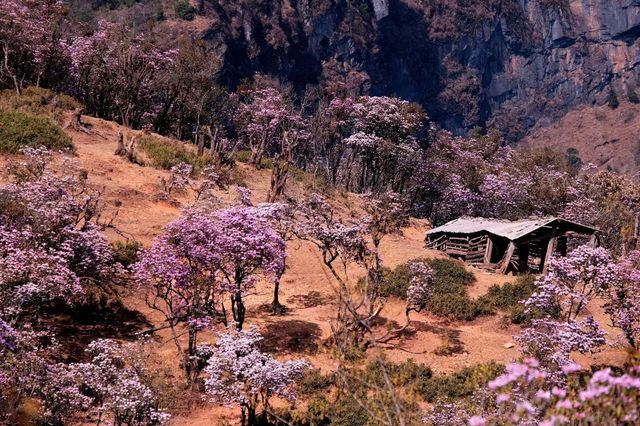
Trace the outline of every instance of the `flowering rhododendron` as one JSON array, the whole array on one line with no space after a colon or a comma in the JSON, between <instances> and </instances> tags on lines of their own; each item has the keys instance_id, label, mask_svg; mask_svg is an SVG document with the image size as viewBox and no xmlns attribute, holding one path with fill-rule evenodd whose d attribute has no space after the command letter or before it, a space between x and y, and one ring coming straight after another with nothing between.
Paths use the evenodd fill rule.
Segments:
<instances>
[{"instance_id":1,"label":"flowering rhododendron","mask_svg":"<svg viewBox=\"0 0 640 426\"><path fill-rule=\"evenodd\" d=\"M632 251L615 266L617 277L608 283L609 288L608 291L609 298L605 306L607 313L610 315L613 325L620 328L623 332L628 344L633 348L638 349L640 344L640 251Z\"/></svg>"},{"instance_id":2,"label":"flowering rhododendron","mask_svg":"<svg viewBox=\"0 0 640 426\"><path fill-rule=\"evenodd\" d=\"M483 421L487 425L510 424L529 425L557 425L570 424L579 425L602 424L635 424L640 421L640 411L637 404L640 393L640 377L638 368L634 367L624 374L614 375L610 367L596 371L584 381L580 379L581 370L575 369L569 372L570 378L566 387L558 387L548 380L547 374L538 368L537 361L527 358L523 364L509 364L506 374L489 383L489 388L495 392L495 407L487 413L477 416L478 421Z\"/></svg>"},{"instance_id":3,"label":"flowering rhododendron","mask_svg":"<svg viewBox=\"0 0 640 426\"><path fill-rule=\"evenodd\" d=\"M87 189L83 180L70 175L57 175L47 169L48 154L41 150L27 150L27 159L11 169L19 172L16 184L6 184L0 186L0 240L0 306L6 315L16 315L26 310L35 313L52 301L60 301L70 304L80 299L87 284L107 283L116 278L121 271L121 267L114 263L112 249L94 221L96 201Z\"/></svg>"},{"instance_id":4,"label":"flowering rhododendron","mask_svg":"<svg viewBox=\"0 0 640 426\"><path fill-rule=\"evenodd\" d=\"M604 248L594 248L587 245L583 245L573 250L565 257L555 256L550 259L547 275L538 279L536 283L537 291L524 303L528 309L538 309L552 315L558 308L562 309L564 317L567 321L572 321L580 314L589 300L598 295L602 294L607 285L617 280L616 268L610 253Z\"/></svg>"},{"instance_id":5,"label":"flowering rhododendron","mask_svg":"<svg viewBox=\"0 0 640 426\"><path fill-rule=\"evenodd\" d=\"M534 357L540 361L541 367L548 371L549 379L561 384L565 377L564 367L571 364L570 354L574 352L587 353L595 352L606 343L605 334L600 328L599 324L590 316L580 321L567 322L548 319L540 319L532 321L531 327L524 329L520 335L515 338L519 344L522 352L525 356Z\"/></svg>"},{"instance_id":6,"label":"flowering rhododendron","mask_svg":"<svg viewBox=\"0 0 640 426\"><path fill-rule=\"evenodd\" d=\"M301 141L305 140L309 137L306 128L306 123L299 112L293 109L278 90L273 88L263 88L249 91L246 101L240 104L237 114L237 120L240 131L240 138L244 144L251 152L250 163L258 168L261 167L261 162L264 155L269 152L279 152L284 132L294 145Z\"/></svg>"},{"instance_id":7,"label":"flowering rhododendron","mask_svg":"<svg viewBox=\"0 0 640 426\"><path fill-rule=\"evenodd\" d=\"M158 425L166 423L171 416L158 409L152 391L142 380L141 376L145 368L138 361L136 355L139 348L134 344L119 344L113 340L102 339L94 341L87 347L86 352L91 358L89 362L78 364L73 364L69 367L78 377L84 391L91 396L100 413L105 413L113 417L114 424L141 425Z\"/></svg>"},{"instance_id":8,"label":"flowering rhododendron","mask_svg":"<svg viewBox=\"0 0 640 426\"><path fill-rule=\"evenodd\" d=\"M0 4L0 53L0 81L12 86L17 92L21 91L24 85L31 84L38 85L45 77L52 77L64 78L64 75L45 75L46 70L50 72L57 70L55 66L65 62L67 55L65 43L61 38L60 28L64 22L64 5L62 1L52 0L37 1L29 0L3 0ZM51 81L52 84L60 85L61 81Z\"/></svg>"},{"instance_id":9,"label":"flowering rhododendron","mask_svg":"<svg viewBox=\"0 0 640 426\"><path fill-rule=\"evenodd\" d=\"M525 329L517 339L525 355L537 358L553 380L560 382L564 377L562 368L570 362L570 354L577 351L583 353L593 352L606 343L605 336L598 323L591 317L579 319L588 302L596 296L603 294L607 286L618 280L617 269L609 252L602 248L595 248L584 245L573 250L565 257L553 257L549 263L549 271L547 275L539 278L536 282L537 289L525 303L527 312L546 315L545 319L533 320L530 328Z\"/></svg>"},{"instance_id":10,"label":"flowering rhododendron","mask_svg":"<svg viewBox=\"0 0 640 426\"><path fill-rule=\"evenodd\" d=\"M242 424L256 424L256 411L260 402L265 410L269 410L269 398L274 395L289 400L295 400L296 395L292 388L295 380L301 377L304 371L310 368L310 364L303 360L279 361L259 350L258 345L262 337L256 327L252 326L247 330L240 331L232 330L219 334L216 344L212 349L205 371L207 375L205 382L206 391L212 400L229 405L240 405L242 414Z\"/></svg>"},{"instance_id":11,"label":"flowering rhododendron","mask_svg":"<svg viewBox=\"0 0 640 426\"><path fill-rule=\"evenodd\" d=\"M387 97L362 96L355 99L333 99L328 107L327 113L332 119L327 124L334 128L329 132L339 136L339 140L330 146L322 147L330 158L329 173L335 182L343 185L348 189L360 192L388 189L401 193L411 180L421 161L422 157L417 141L417 136L426 120L424 113L415 105L399 99Z\"/></svg>"},{"instance_id":12,"label":"flowering rhododendron","mask_svg":"<svg viewBox=\"0 0 640 426\"><path fill-rule=\"evenodd\" d=\"M422 310L425 306L433 293L434 277L434 273L432 268L424 262L414 262L409 265L412 276L407 289L406 299L407 301L407 310L411 309L418 311Z\"/></svg>"},{"instance_id":13,"label":"flowering rhododendron","mask_svg":"<svg viewBox=\"0 0 640 426\"><path fill-rule=\"evenodd\" d=\"M182 217L166 226L164 234L157 238L152 246L142 254L141 260L134 266L136 278L146 292L148 305L163 314L166 324L172 331L175 342L183 358L183 367L190 383L194 382L198 372L196 368L197 336L199 330L213 322L228 324L227 311L224 298L230 297L232 318L237 327L241 329L245 316L244 298L254 287L259 276L275 281L283 269L285 254L285 243L254 207L239 206L215 212L185 211ZM189 334L188 347L185 352L179 341L177 327L185 325Z\"/></svg>"},{"instance_id":14,"label":"flowering rhododendron","mask_svg":"<svg viewBox=\"0 0 640 426\"><path fill-rule=\"evenodd\" d=\"M71 69L76 89L76 95L84 101L90 110L104 117L118 120L126 126L150 125L158 105L153 101L154 93L154 84L158 83L157 75L171 65L177 52L176 50L162 50L153 44L142 34L131 35L130 31L122 25L100 20L96 31L89 35L75 38L70 45Z\"/></svg>"}]
</instances>

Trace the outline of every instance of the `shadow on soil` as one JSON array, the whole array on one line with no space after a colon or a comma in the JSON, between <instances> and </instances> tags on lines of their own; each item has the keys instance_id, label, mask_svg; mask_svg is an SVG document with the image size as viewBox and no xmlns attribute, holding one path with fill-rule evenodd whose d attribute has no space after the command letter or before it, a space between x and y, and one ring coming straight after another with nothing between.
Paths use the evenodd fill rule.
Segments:
<instances>
[{"instance_id":1,"label":"shadow on soil","mask_svg":"<svg viewBox=\"0 0 640 426\"><path fill-rule=\"evenodd\" d=\"M318 342L322 334L319 326L314 323L298 320L283 320L275 322L270 322L265 325L262 331L264 339L261 343L261 349L267 352L276 353L315 353L318 348Z\"/></svg>"}]
</instances>

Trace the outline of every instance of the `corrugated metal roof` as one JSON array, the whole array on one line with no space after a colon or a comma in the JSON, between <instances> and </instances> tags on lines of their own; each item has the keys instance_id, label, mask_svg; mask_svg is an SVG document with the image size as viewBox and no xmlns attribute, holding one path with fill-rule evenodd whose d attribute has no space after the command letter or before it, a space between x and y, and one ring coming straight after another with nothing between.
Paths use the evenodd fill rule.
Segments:
<instances>
[{"instance_id":1,"label":"corrugated metal roof","mask_svg":"<svg viewBox=\"0 0 640 426\"><path fill-rule=\"evenodd\" d=\"M530 219L515 221L509 221L472 217L463 217L447 223L441 226L428 231L426 235L440 233L450 233L471 234L481 232L488 232L498 236L504 237L510 240L515 240L524 236L540 228L550 224L559 219L555 217L549 217L534 219Z\"/></svg>"}]
</instances>

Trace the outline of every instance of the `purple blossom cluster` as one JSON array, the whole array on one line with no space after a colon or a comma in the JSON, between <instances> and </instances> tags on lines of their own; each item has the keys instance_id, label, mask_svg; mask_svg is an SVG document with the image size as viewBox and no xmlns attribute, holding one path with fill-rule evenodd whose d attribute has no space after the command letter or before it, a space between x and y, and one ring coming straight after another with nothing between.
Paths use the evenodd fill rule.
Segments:
<instances>
[{"instance_id":1,"label":"purple blossom cluster","mask_svg":"<svg viewBox=\"0 0 640 426\"><path fill-rule=\"evenodd\" d=\"M407 290L406 297L408 308L418 311L422 310L426 305L434 291L434 271L429 265L424 262L413 262L409 266L412 276Z\"/></svg>"},{"instance_id":2,"label":"purple blossom cluster","mask_svg":"<svg viewBox=\"0 0 640 426\"><path fill-rule=\"evenodd\" d=\"M602 294L609 284L617 281L618 272L611 255L606 249L601 247L595 248L588 245L584 245L572 250L566 257L556 256L551 258L547 275L536 281L537 291L524 303L528 310L536 309L552 315L559 307L568 322L574 320L582 311L586 307L586 303L594 297Z\"/></svg>"},{"instance_id":3,"label":"purple blossom cluster","mask_svg":"<svg viewBox=\"0 0 640 426\"><path fill-rule=\"evenodd\" d=\"M145 292L149 306L162 313L167 326L171 329L182 357L183 368L190 383L194 383L199 372L197 366L197 335L200 330L215 323L230 324L225 298L231 299L231 321L241 330L245 317L244 298L253 290L259 277L272 281L278 280L284 269L285 253L285 243L256 207L237 206L213 212L185 211L179 219L167 225L162 235L156 239L151 247L142 253L140 261L133 266L137 281ZM187 350L183 349L178 338L178 327L186 326L190 337Z\"/></svg>"},{"instance_id":4,"label":"purple blossom cluster","mask_svg":"<svg viewBox=\"0 0 640 426\"><path fill-rule=\"evenodd\" d=\"M524 363L516 363L508 365L506 374L489 383L489 387L494 393L495 405L470 418L468 424L483 425L511 424L542 425L549 426L574 424L578 425L599 424L634 424L640 421L640 411L637 404L640 393L640 381L638 368L633 368L623 375L615 375L610 368L598 370L585 380L581 380L582 370L574 364L565 369L570 378L568 383L562 387L553 384L545 371L540 369L536 359L525 359Z\"/></svg>"},{"instance_id":5,"label":"purple blossom cluster","mask_svg":"<svg viewBox=\"0 0 640 426\"><path fill-rule=\"evenodd\" d=\"M85 180L68 175L58 175L47 169L46 162L49 157L45 150L28 150L26 159L11 169L20 171L29 170L33 173L19 173L15 183L0 185L0 197L5 200L0 211L0 288L2 292L0 307L4 316L15 316L29 309L33 313L43 308L51 301L59 301L70 304L78 300L84 292L85 285L107 283L119 275L122 267L115 264L111 247L92 219L96 214L94 197L87 188Z\"/></svg>"},{"instance_id":6,"label":"purple blossom cluster","mask_svg":"<svg viewBox=\"0 0 640 426\"><path fill-rule=\"evenodd\" d=\"M611 280L608 284L608 298L605 306L606 312L610 315L613 325L621 329L623 332L628 344L633 348L638 349L640 342L640 251L633 251L626 256L615 266L616 270L616 279Z\"/></svg>"},{"instance_id":7,"label":"purple blossom cluster","mask_svg":"<svg viewBox=\"0 0 640 426\"><path fill-rule=\"evenodd\" d=\"M426 121L426 117L423 112L408 102L396 98L368 96L363 96L353 99L333 99L326 110L330 120L330 132L337 137L336 145L323 148L330 160L328 174L333 177L334 184L340 184L351 190L358 192L377 191L387 189L399 192L412 180L423 159L417 141L417 136Z\"/></svg>"},{"instance_id":8,"label":"purple blossom cluster","mask_svg":"<svg viewBox=\"0 0 640 426\"><path fill-rule=\"evenodd\" d=\"M279 361L259 350L258 345L262 338L257 328L253 326L247 330L239 331L231 329L226 332L219 334L216 344L212 349L205 371L207 375L205 385L207 393L213 401L220 402L230 406L237 405L241 406L243 423L254 424L256 417L256 411L260 403L264 405L265 410L269 408L269 399L274 395L291 401L295 400L296 395L292 387L296 379L300 378L305 371L311 367L307 360L297 360Z\"/></svg>"},{"instance_id":9,"label":"purple blossom cluster","mask_svg":"<svg viewBox=\"0 0 640 426\"><path fill-rule=\"evenodd\" d=\"M246 99L239 104L236 116L237 126L240 130L240 139L243 145L251 150L250 164L260 168L263 156L268 152L281 152L285 133L291 144L296 145L309 139L308 124L299 111L293 108L291 103L287 101L281 92L274 88L257 88L246 93Z\"/></svg>"}]
</instances>

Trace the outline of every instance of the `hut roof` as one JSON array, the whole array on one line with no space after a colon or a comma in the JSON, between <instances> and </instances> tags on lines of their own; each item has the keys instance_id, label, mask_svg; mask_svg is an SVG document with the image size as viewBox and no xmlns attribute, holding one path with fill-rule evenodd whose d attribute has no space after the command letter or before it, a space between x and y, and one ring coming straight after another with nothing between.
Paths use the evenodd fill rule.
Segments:
<instances>
[{"instance_id":1,"label":"hut roof","mask_svg":"<svg viewBox=\"0 0 640 426\"><path fill-rule=\"evenodd\" d=\"M537 218L514 221L509 221L497 219L491 219L476 217L462 217L435 228L428 231L427 235L443 233L460 234L472 234L486 232L512 240L516 240L537 230L544 227L559 226L565 226L567 230L590 234L597 232L597 229L556 217L551 217Z\"/></svg>"}]
</instances>

